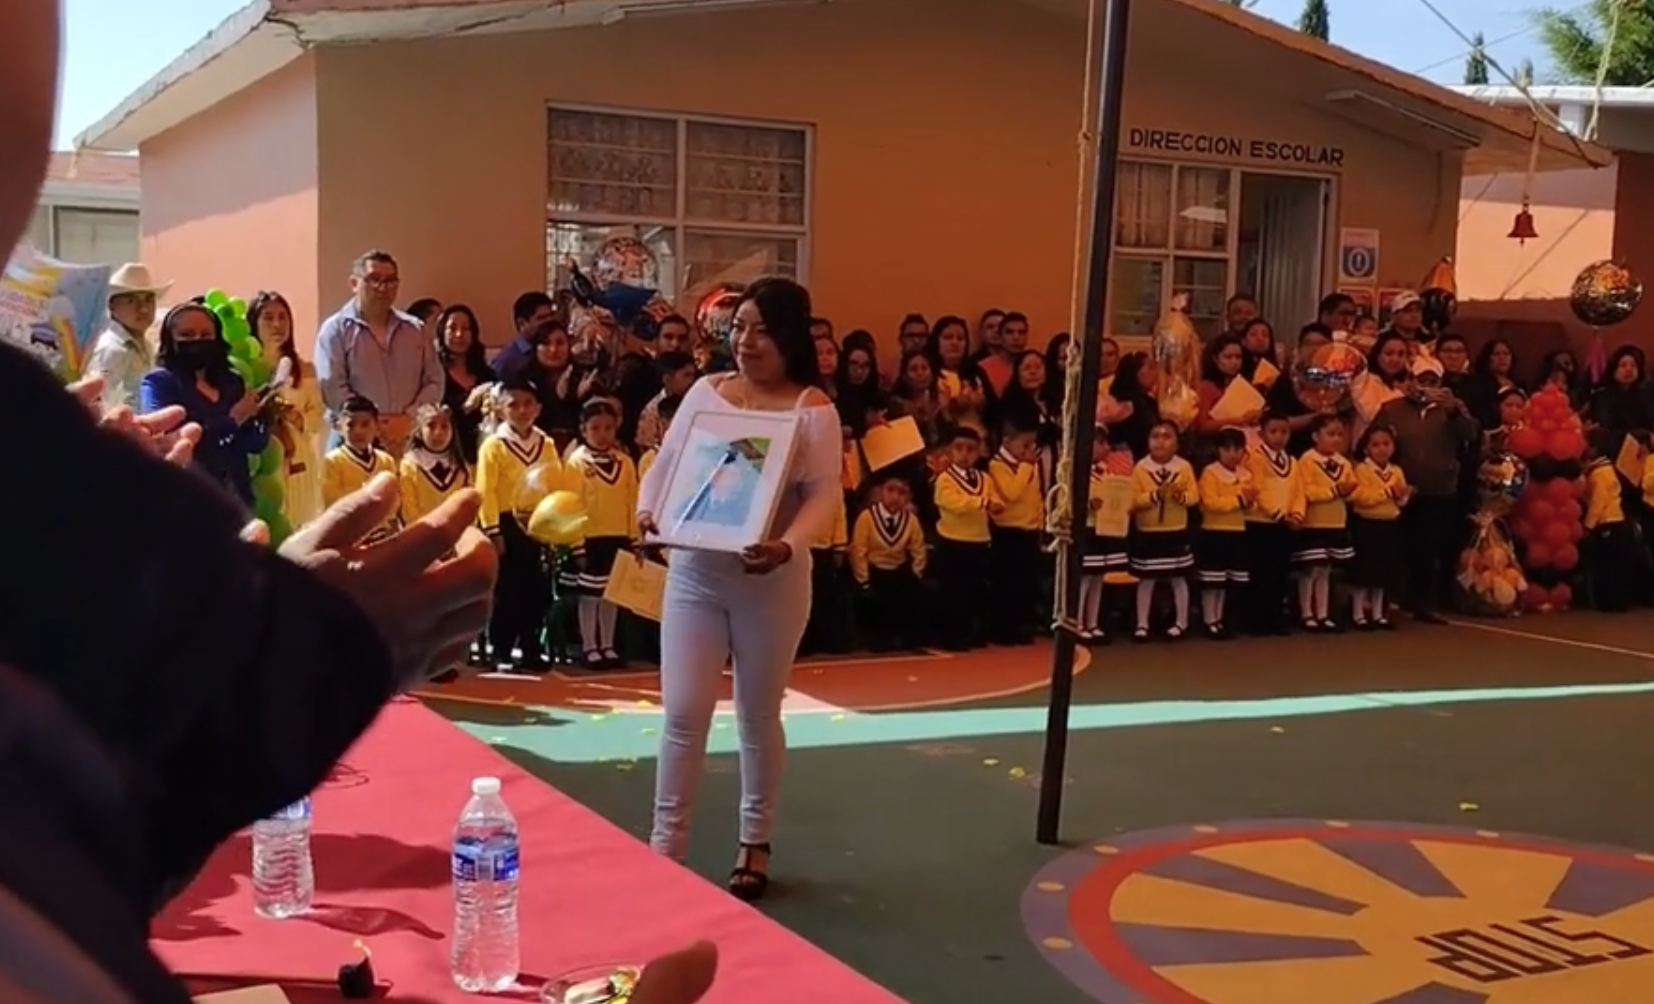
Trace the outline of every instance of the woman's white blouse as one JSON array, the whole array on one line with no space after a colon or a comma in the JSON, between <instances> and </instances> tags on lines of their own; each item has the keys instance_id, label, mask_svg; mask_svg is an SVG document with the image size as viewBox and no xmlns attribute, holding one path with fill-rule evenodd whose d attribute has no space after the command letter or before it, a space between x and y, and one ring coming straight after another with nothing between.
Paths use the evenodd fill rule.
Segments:
<instances>
[{"instance_id":1,"label":"woman's white blouse","mask_svg":"<svg viewBox=\"0 0 1654 1004\"><path fill-rule=\"evenodd\" d=\"M803 397L794 412L800 417L799 439L789 472L789 489L783 493L771 535L790 544L795 555L806 555L813 541L830 529L842 491L843 440L839 416L831 404L803 405ZM664 437L656 459L643 478L639 492L638 513L654 515L666 496L668 477L685 444L695 415L712 411L738 412L744 410L718 393L716 388L721 376L700 379L687 392Z\"/></svg>"}]
</instances>

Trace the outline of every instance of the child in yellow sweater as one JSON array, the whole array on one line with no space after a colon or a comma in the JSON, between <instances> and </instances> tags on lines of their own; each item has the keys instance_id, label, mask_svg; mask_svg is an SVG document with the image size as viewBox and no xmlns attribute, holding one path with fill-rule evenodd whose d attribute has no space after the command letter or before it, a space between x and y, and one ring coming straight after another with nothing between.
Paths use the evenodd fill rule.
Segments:
<instances>
[{"instance_id":1,"label":"child in yellow sweater","mask_svg":"<svg viewBox=\"0 0 1654 1004\"><path fill-rule=\"evenodd\" d=\"M1350 533L1354 553L1349 579L1352 589L1352 626L1357 630L1390 630L1393 626L1387 616L1387 594L1405 585L1407 548L1401 522L1402 511L1414 492L1400 467L1391 462L1396 448L1395 431L1387 425L1371 425L1364 431L1357 453L1362 459L1353 466L1357 485L1350 497Z\"/></svg>"},{"instance_id":2,"label":"child in yellow sweater","mask_svg":"<svg viewBox=\"0 0 1654 1004\"><path fill-rule=\"evenodd\" d=\"M1039 605L1042 556L1040 535L1044 527L1044 503L1038 458L1038 447L1035 431L1012 424L1005 429L1001 448L988 463L988 477L1004 508L990 515L993 600L989 622L994 643L1014 646L1032 643Z\"/></svg>"},{"instance_id":3,"label":"child in yellow sweater","mask_svg":"<svg viewBox=\"0 0 1654 1004\"><path fill-rule=\"evenodd\" d=\"M1344 456L1347 442L1347 429L1343 418L1333 414L1321 414L1311 424L1313 447L1300 457L1294 469L1298 487L1288 519L1295 529L1293 563L1300 573L1298 584L1299 615L1305 632L1335 632L1339 627L1330 614L1330 581L1333 568L1355 557L1348 530L1347 500L1357 487L1354 465Z\"/></svg>"},{"instance_id":4,"label":"child in yellow sweater","mask_svg":"<svg viewBox=\"0 0 1654 1004\"><path fill-rule=\"evenodd\" d=\"M1224 641L1233 637L1226 625L1227 594L1230 588L1244 586L1250 579L1246 540L1246 513L1258 502L1258 491L1244 462L1247 450L1246 435L1242 429L1227 426L1213 436L1217 459L1202 471L1198 482L1202 521L1196 548L1197 577L1202 585L1201 601L1203 625L1208 638Z\"/></svg>"},{"instance_id":5,"label":"child in yellow sweater","mask_svg":"<svg viewBox=\"0 0 1654 1004\"><path fill-rule=\"evenodd\" d=\"M1617 453L1624 436L1601 428L1591 434L1585 464L1584 559L1594 608L1604 612L1623 613L1630 609L1636 574L1633 556L1637 545L1636 535L1626 517L1619 475L1609 457Z\"/></svg>"},{"instance_id":6,"label":"child in yellow sweater","mask_svg":"<svg viewBox=\"0 0 1654 1004\"><path fill-rule=\"evenodd\" d=\"M1080 594L1080 622L1079 639L1092 644L1104 644L1108 640L1103 625L1102 608L1107 574L1125 572L1129 566L1127 543L1129 532L1121 533L1112 527L1099 526L1099 519L1105 502L1120 480L1132 484L1134 467L1130 450L1111 444L1107 428L1100 424L1095 427L1090 475Z\"/></svg>"},{"instance_id":7,"label":"child in yellow sweater","mask_svg":"<svg viewBox=\"0 0 1654 1004\"><path fill-rule=\"evenodd\" d=\"M1189 511L1199 505L1198 485L1192 466L1178 454L1178 429L1172 422L1158 421L1148 435L1148 455L1134 466L1133 534L1128 546L1129 568L1139 580L1136 593L1136 624L1133 641L1149 641L1151 612L1156 584L1163 580L1169 583L1174 605L1174 622L1164 633L1168 640L1181 639L1188 631L1189 599L1188 576L1194 567Z\"/></svg>"}]
</instances>

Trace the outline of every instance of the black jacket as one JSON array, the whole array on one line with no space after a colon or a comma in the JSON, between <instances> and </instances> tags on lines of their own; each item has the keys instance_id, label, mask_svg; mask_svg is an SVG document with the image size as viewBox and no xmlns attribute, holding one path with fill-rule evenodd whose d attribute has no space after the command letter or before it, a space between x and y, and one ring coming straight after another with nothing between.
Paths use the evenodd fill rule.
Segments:
<instances>
[{"instance_id":1,"label":"black jacket","mask_svg":"<svg viewBox=\"0 0 1654 1004\"><path fill-rule=\"evenodd\" d=\"M87 813L118 821L106 828L48 821L32 833L9 806L0 809L0 838L25 837L85 866L87 889L33 879L45 866L36 853L0 854L0 883L59 926L119 978L147 953L147 917L225 838L311 790L369 725L397 688L390 657L374 626L349 599L269 550L239 540L240 508L200 474L168 465L116 434L103 431L37 362L8 346L0 346L0 426L13 430L9 471L0 502L0 660L15 672L12 688L30 683L53 698L86 735L84 760L106 757L114 779L81 795ZM99 829L116 834L133 853L118 853L98 843ZM7 793L20 798L28 778L8 777ZM0 778L14 773L15 748L0 769ZM173 995L137 993L141 1001L177 1000Z\"/></svg>"}]
</instances>

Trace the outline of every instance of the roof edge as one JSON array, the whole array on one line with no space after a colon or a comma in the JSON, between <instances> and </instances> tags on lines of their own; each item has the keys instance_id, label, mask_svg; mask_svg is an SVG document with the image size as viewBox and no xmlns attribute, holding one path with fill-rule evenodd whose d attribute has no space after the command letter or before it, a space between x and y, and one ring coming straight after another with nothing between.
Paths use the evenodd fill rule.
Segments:
<instances>
[{"instance_id":1,"label":"roof edge","mask_svg":"<svg viewBox=\"0 0 1654 1004\"><path fill-rule=\"evenodd\" d=\"M129 153L133 149L123 142L108 146L102 144L134 115L160 95L185 77L210 63L244 41L272 17L272 0L253 0L232 14L120 102L111 110L76 136L73 141L73 149L113 153Z\"/></svg>"},{"instance_id":2,"label":"roof edge","mask_svg":"<svg viewBox=\"0 0 1654 1004\"><path fill-rule=\"evenodd\" d=\"M1541 103L1578 104L1594 105L1600 101L1603 107L1637 108L1654 107L1654 88L1621 86L1597 88L1589 85L1536 85L1524 89L1509 85L1453 85L1449 89L1472 99L1494 104L1527 104L1530 99Z\"/></svg>"}]
</instances>

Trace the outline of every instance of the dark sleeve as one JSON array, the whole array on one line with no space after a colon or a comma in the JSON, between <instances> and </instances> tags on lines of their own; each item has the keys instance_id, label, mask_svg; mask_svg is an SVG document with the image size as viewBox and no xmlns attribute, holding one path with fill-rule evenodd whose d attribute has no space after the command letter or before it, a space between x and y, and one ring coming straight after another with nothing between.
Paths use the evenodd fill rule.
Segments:
<instances>
[{"instance_id":1,"label":"dark sleeve","mask_svg":"<svg viewBox=\"0 0 1654 1004\"><path fill-rule=\"evenodd\" d=\"M31 480L0 495L0 607L6 611L0 658L52 689L121 760L143 805L141 820L154 850L151 890L200 859L239 828L310 791L369 724L395 689L391 659L376 630L350 599L268 550L238 540L242 517L234 502L204 478L156 459L128 440L100 429L43 367L11 347L0 347L0 425L29 431L13 438L12 461Z\"/></svg>"}]
</instances>

